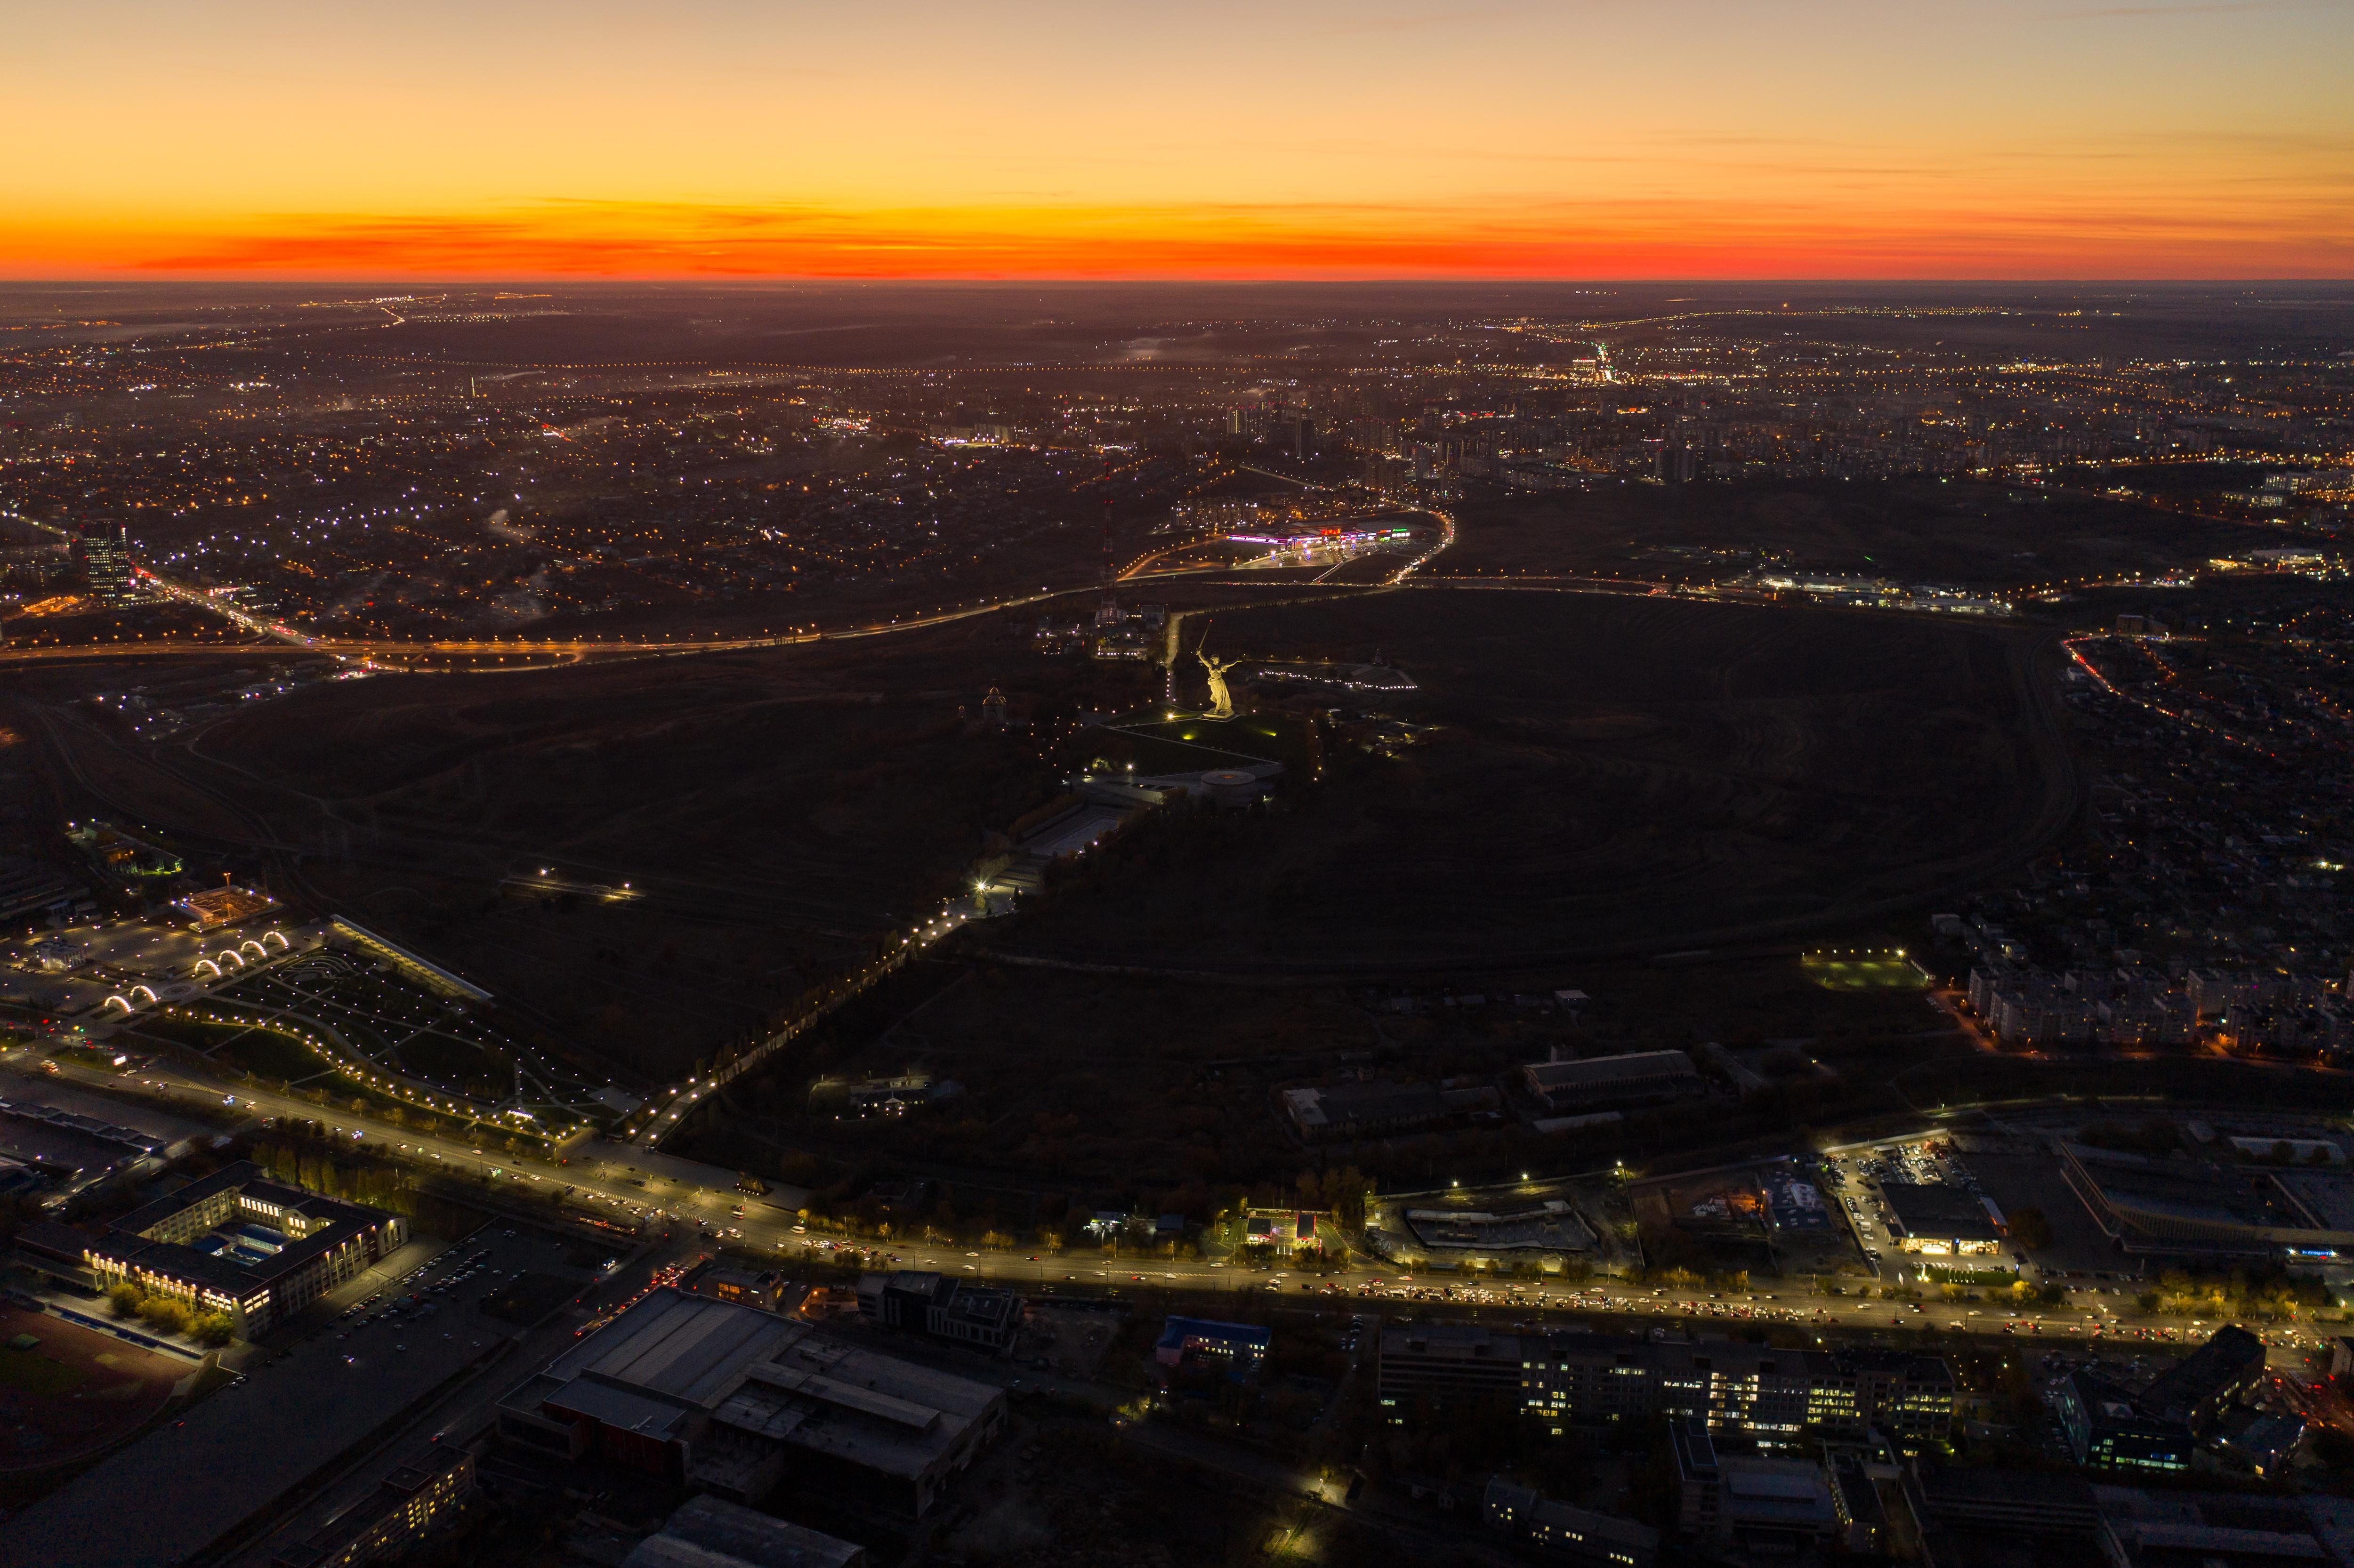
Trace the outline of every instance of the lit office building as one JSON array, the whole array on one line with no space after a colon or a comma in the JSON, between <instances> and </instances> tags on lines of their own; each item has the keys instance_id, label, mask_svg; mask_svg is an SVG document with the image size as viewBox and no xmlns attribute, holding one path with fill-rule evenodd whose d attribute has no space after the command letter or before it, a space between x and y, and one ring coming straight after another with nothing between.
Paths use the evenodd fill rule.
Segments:
<instances>
[{"instance_id":1,"label":"lit office building","mask_svg":"<svg viewBox=\"0 0 2354 1568\"><path fill-rule=\"evenodd\" d=\"M136 597L126 533L122 530L89 529L77 535L73 543L74 559L92 595L104 604L116 605L133 602Z\"/></svg>"},{"instance_id":2,"label":"lit office building","mask_svg":"<svg viewBox=\"0 0 2354 1568\"><path fill-rule=\"evenodd\" d=\"M475 1491L474 1456L455 1445L438 1447L417 1464L398 1466L382 1480L377 1490L302 1541L281 1547L271 1558L271 1568L349 1568L400 1555L434 1531L455 1520Z\"/></svg>"},{"instance_id":3,"label":"lit office building","mask_svg":"<svg viewBox=\"0 0 2354 1568\"><path fill-rule=\"evenodd\" d=\"M126 1280L147 1291L179 1298L198 1310L228 1313L247 1337L264 1331L398 1248L406 1239L405 1222L398 1215L324 1197L271 1180L256 1163L243 1160L127 1214L85 1247L83 1260L105 1286Z\"/></svg>"},{"instance_id":4,"label":"lit office building","mask_svg":"<svg viewBox=\"0 0 2354 1568\"><path fill-rule=\"evenodd\" d=\"M1950 1427L1956 1390L1952 1372L1940 1358L1893 1351L1798 1351L1727 1342L1657 1342L1643 1339L1566 1332L1515 1335L1471 1326L1416 1325L1384 1330L1377 1394L1391 1421L1403 1422L1416 1404L1511 1406L1554 1429L1643 1425L1655 1416L1701 1419L1710 1430L1743 1430L1765 1446L1793 1446L1802 1430L1850 1438L1875 1428L1907 1447L1945 1437Z\"/></svg>"}]
</instances>

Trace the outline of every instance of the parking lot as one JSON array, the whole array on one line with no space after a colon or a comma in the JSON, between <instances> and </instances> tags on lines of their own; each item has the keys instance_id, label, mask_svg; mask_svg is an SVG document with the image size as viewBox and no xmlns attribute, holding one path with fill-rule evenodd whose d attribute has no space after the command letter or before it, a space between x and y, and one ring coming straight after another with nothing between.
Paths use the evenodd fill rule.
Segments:
<instances>
[{"instance_id":1,"label":"parking lot","mask_svg":"<svg viewBox=\"0 0 2354 1568\"><path fill-rule=\"evenodd\" d=\"M586 1285L598 1276L576 1243L495 1221L460 1243L431 1238L410 1243L265 1339L266 1348L281 1352L322 1338L340 1346L350 1365L367 1358L404 1353L409 1336L452 1334L481 1318L482 1332L512 1333L514 1327L480 1310L521 1277L558 1274Z\"/></svg>"},{"instance_id":2,"label":"parking lot","mask_svg":"<svg viewBox=\"0 0 2354 1568\"><path fill-rule=\"evenodd\" d=\"M1974 1158L1967 1160L1944 1138L1925 1137L1839 1150L1829 1158L1831 1188L1850 1216L1866 1253L1883 1279L1893 1283L1926 1284L1924 1266L1965 1270L2016 1271L2023 1261L2008 1243L1999 1255L1966 1257L1927 1257L1906 1252L1891 1227L1892 1216L1880 1187L1885 1182L1956 1187L1982 1201L1991 1196L1981 1184Z\"/></svg>"}]
</instances>

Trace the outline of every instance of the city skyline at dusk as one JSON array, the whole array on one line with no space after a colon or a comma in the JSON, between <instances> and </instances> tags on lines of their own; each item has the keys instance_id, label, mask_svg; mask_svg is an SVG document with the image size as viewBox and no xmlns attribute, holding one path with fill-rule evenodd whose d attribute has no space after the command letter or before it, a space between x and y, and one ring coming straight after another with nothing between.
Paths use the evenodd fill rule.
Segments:
<instances>
[{"instance_id":1,"label":"city skyline at dusk","mask_svg":"<svg viewBox=\"0 0 2354 1568\"><path fill-rule=\"evenodd\" d=\"M1723 5L1414 8L1300 5L1271 16L1227 5L1113 15L1046 5L986 18L928 5L857 17L719 4L322 16L250 0L198 16L132 2L17 19L12 53L28 68L5 115L16 145L0 270L14 277L1545 277L2217 278L2342 276L2354 249L2354 26L2342 8L2317 5L1981 5L1962 12L1813 5L1773 16Z\"/></svg>"}]
</instances>

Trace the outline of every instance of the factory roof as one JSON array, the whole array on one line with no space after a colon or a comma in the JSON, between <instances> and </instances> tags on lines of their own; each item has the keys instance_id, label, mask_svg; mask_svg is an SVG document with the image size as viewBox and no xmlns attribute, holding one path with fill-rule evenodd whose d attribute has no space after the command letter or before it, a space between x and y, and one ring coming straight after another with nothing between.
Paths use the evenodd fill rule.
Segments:
<instances>
[{"instance_id":1,"label":"factory roof","mask_svg":"<svg viewBox=\"0 0 2354 1568\"><path fill-rule=\"evenodd\" d=\"M1364 1083L1302 1087L1283 1092L1288 1112L1303 1129L1314 1131L1346 1128L1350 1126L1437 1118L1446 1114L1447 1108L1438 1090L1428 1084Z\"/></svg>"},{"instance_id":2,"label":"factory roof","mask_svg":"<svg viewBox=\"0 0 2354 1568\"><path fill-rule=\"evenodd\" d=\"M665 1288L655 1292L551 1363L547 1374L562 1382L584 1378L629 1389L677 1406L714 1410L741 1381L747 1368L769 1355L793 1337L799 1325L755 1308Z\"/></svg>"},{"instance_id":3,"label":"factory roof","mask_svg":"<svg viewBox=\"0 0 2354 1568\"><path fill-rule=\"evenodd\" d=\"M854 1462L868 1468L911 1478L921 1474L955 1446L965 1431L1002 1398L1002 1391L984 1383L933 1370L823 1336L795 1324L801 1331L775 1355L748 1370L746 1382L715 1417L721 1424Z\"/></svg>"},{"instance_id":4,"label":"factory roof","mask_svg":"<svg viewBox=\"0 0 2354 1568\"><path fill-rule=\"evenodd\" d=\"M2094 1491L2113 1559L2145 1567L2222 1562L2244 1568L2262 1563L2341 1563L2354 1541L2343 1499L2317 1497L2273 1497L2236 1494L2160 1492L2134 1488L2099 1487Z\"/></svg>"},{"instance_id":5,"label":"factory roof","mask_svg":"<svg viewBox=\"0 0 2354 1568\"><path fill-rule=\"evenodd\" d=\"M1681 1050L1660 1050L1571 1061L1529 1065L1526 1070L1532 1083L1548 1091L1575 1086L1606 1086L1624 1082L1670 1075L1696 1075L1696 1069L1689 1055Z\"/></svg>"},{"instance_id":6,"label":"factory roof","mask_svg":"<svg viewBox=\"0 0 2354 1568\"><path fill-rule=\"evenodd\" d=\"M1822 1528L1830 1524L1835 1515L1829 1485L1819 1466L1808 1461L1719 1455L1716 1463L1725 1485L1724 1511L1738 1523Z\"/></svg>"},{"instance_id":7,"label":"factory roof","mask_svg":"<svg viewBox=\"0 0 2354 1568\"><path fill-rule=\"evenodd\" d=\"M665 1442L686 1436L689 1412L707 1413L715 1424L758 1438L839 1457L868 1468L912 1478L928 1469L1003 1397L1001 1390L819 1333L812 1326L751 1307L661 1288L561 1356L501 1402L510 1409L565 1411Z\"/></svg>"},{"instance_id":8,"label":"factory roof","mask_svg":"<svg viewBox=\"0 0 2354 1568\"><path fill-rule=\"evenodd\" d=\"M638 1544L621 1568L854 1568L866 1557L863 1547L706 1494L691 1499L670 1516L662 1531Z\"/></svg>"},{"instance_id":9,"label":"factory roof","mask_svg":"<svg viewBox=\"0 0 2354 1568\"><path fill-rule=\"evenodd\" d=\"M1617 1102L1702 1093L1703 1086L1689 1054L1680 1049L1624 1054L1574 1061L1553 1060L1525 1065L1521 1071L1528 1091L1552 1108L1604 1106Z\"/></svg>"}]
</instances>

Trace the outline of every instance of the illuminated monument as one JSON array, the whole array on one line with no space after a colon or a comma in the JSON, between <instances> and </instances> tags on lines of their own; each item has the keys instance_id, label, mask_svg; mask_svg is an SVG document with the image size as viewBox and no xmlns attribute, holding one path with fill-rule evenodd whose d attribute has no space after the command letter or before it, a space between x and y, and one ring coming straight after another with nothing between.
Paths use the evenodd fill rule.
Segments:
<instances>
[{"instance_id":1,"label":"illuminated monument","mask_svg":"<svg viewBox=\"0 0 2354 1568\"><path fill-rule=\"evenodd\" d=\"M1204 716L1218 720L1231 719L1234 715L1231 694L1225 677L1225 672L1240 661L1231 659L1221 661L1212 660L1197 647L1196 656L1205 668L1212 704L1212 710Z\"/></svg>"}]
</instances>

